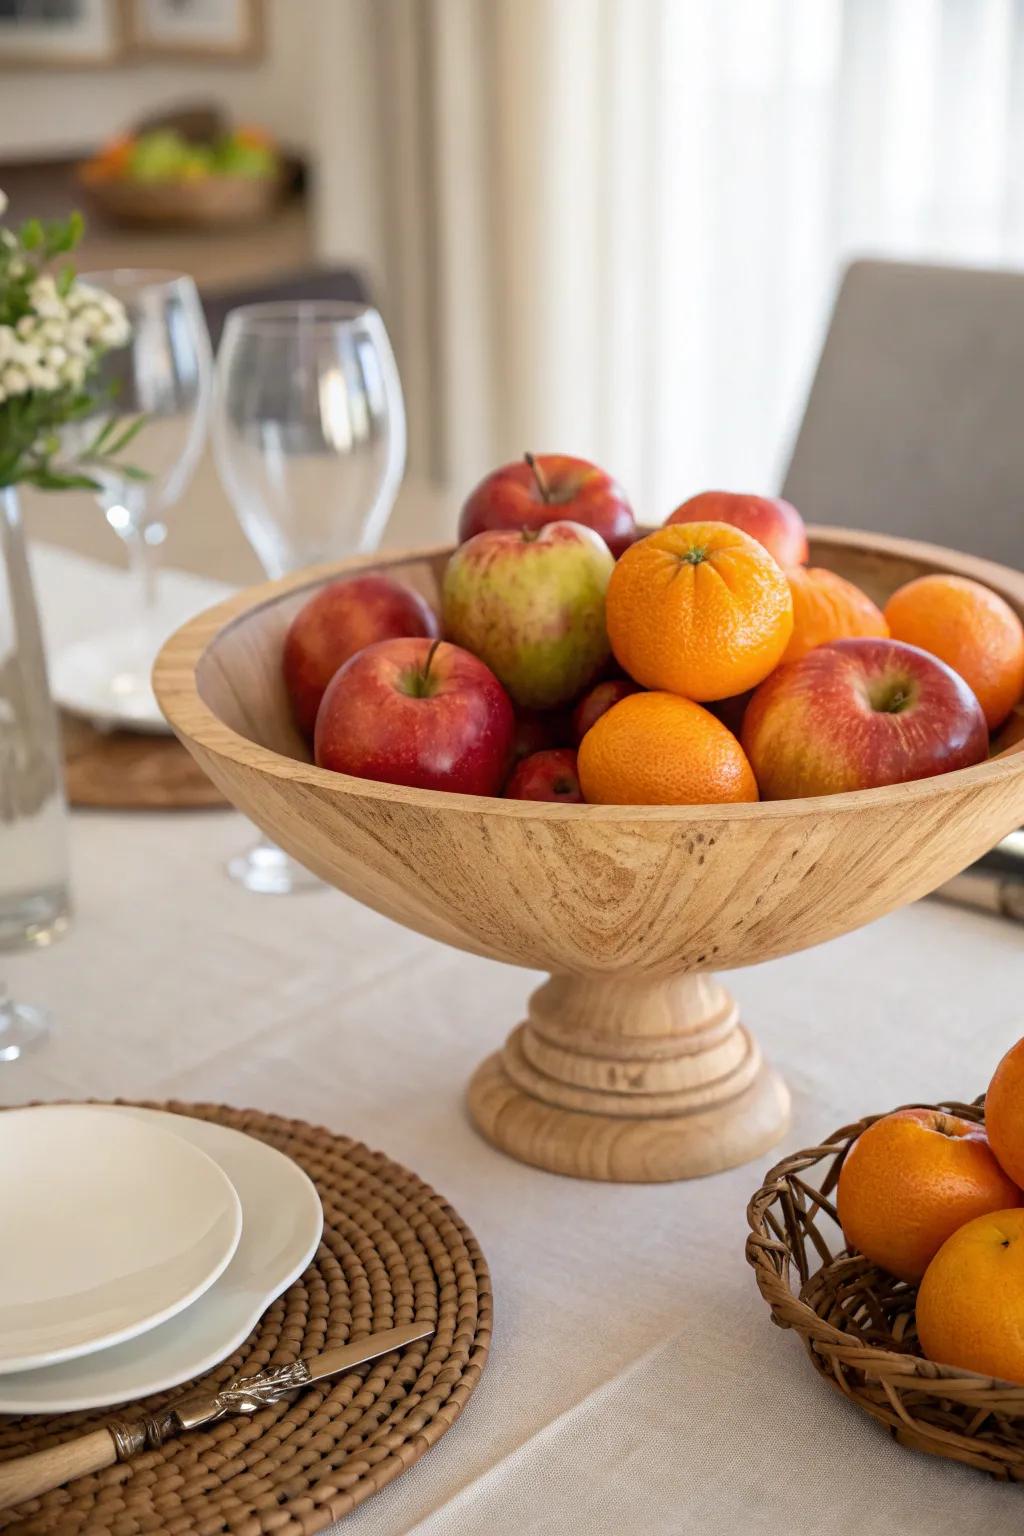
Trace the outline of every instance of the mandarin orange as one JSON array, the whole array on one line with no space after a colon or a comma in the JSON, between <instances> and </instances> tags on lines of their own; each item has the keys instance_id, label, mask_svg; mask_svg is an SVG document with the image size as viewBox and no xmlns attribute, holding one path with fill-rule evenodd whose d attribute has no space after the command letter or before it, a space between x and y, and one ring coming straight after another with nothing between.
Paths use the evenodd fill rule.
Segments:
<instances>
[{"instance_id":1,"label":"mandarin orange","mask_svg":"<svg viewBox=\"0 0 1024 1536\"><path fill-rule=\"evenodd\" d=\"M851 582L828 569L815 567L797 567L786 571L794 606L794 623L792 635L782 658L783 663L799 660L817 646L839 639L857 637L888 638L889 627L881 611L869 597Z\"/></svg>"},{"instance_id":2,"label":"mandarin orange","mask_svg":"<svg viewBox=\"0 0 1024 1536\"><path fill-rule=\"evenodd\" d=\"M793 630L793 604L785 574L764 547L743 531L722 523L677 523L657 531L629 547L614 567L606 597L606 624L615 656L626 672L645 687L671 692L696 701L712 701L741 693L763 680L778 665Z\"/></svg>"},{"instance_id":3,"label":"mandarin orange","mask_svg":"<svg viewBox=\"0 0 1024 1536\"><path fill-rule=\"evenodd\" d=\"M985 1102L985 1123L990 1145L1007 1175L1024 1188L1024 1040L1020 1040L1007 1051L997 1066L987 1090Z\"/></svg>"},{"instance_id":4,"label":"mandarin orange","mask_svg":"<svg viewBox=\"0 0 1024 1536\"><path fill-rule=\"evenodd\" d=\"M707 710L693 702L662 690L629 695L603 713L583 738L579 748L578 774L586 802L616 805L730 803L756 801L759 795L753 773L737 738Z\"/></svg>"},{"instance_id":5,"label":"mandarin orange","mask_svg":"<svg viewBox=\"0 0 1024 1536\"><path fill-rule=\"evenodd\" d=\"M983 1127L953 1114L929 1108L909 1108L884 1116L863 1132L850 1149L842 1166L837 1191L838 1215L846 1240L876 1264L901 1279L917 1282L946 1239L960 1226L978 1216L1014 1205L1021 1199L1018 1188L998 1164Z\"/></svg>"},{"instance_id":6,"label":"mandarin orange","mask_svg":"<svg viewBox=\"0 0 1024 1536\"><path fill-rule=\"evenodd\" d=\"M1017 1207L979 1216L957 1229L944 1243L928 1267L919 1288L916 1304L917 1333L925 1355L934 1361L1003 1380L1024 1383L1024 1330L1021 1326L1022 1298L1024 1294L1024 1208Z\"/></svg>"},{"instance_id":7,"label":"mandarin orange","mask_svg":"<svg viewBox=\"0 0 1024 1536\"><path fill-rule=\"evenodd\" d=\"M991 589L969 578L948 574L933 574L914 579L895 591L883 610L893 638L913 644L939 657L963 677L981 702L990 731L998 728L1024 693L1024 624L1005 600Z\"/></svg>"}]
</instances>

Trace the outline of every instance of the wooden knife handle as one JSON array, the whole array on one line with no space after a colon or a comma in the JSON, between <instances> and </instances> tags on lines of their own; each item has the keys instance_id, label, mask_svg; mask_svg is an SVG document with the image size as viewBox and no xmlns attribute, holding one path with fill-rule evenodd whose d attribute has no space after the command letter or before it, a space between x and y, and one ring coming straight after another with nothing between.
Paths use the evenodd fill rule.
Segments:
<instances>
[{"instance_id":1,"label":"wooden knife handle","mask_svg":"<svg viewBox=\"0 0 1024 1536\"><path fill-rule=\"evenodd\" d=\"M79 1477L99 1471L114 1464L117 1459L117 1451L113 1437L107 1429L100 1429L57 1446L0 1464L0 1509L12 1506L45 1493Z\"/></svg>"}]
</instances>

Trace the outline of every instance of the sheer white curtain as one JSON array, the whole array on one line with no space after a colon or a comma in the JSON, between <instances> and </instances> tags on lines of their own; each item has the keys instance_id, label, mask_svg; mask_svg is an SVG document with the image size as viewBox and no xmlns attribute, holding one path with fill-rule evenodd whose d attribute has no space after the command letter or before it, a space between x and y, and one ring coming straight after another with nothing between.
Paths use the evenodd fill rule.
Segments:
<instances>
[{"instance_id":1,"label":"sheer white curtain","mask_svg":"<svg viewBox=\"0 0 1024 1536\"><path fill-rule=\"evenodd\" d=\"M1020 0L343 0L327 0L320 93L330 154L322 166L325 250L348 255L355 218L396 339L409 398L413 461L457 487L523 448L577 452L606 464L631 488L643 516L660 518L683 496L709 484L765 489L777 484L843 263L865 252L999 265L1024 262L1024 3ZM347 70L339 98L337 58L343 46Z\"/></svg>"}]
</instances>

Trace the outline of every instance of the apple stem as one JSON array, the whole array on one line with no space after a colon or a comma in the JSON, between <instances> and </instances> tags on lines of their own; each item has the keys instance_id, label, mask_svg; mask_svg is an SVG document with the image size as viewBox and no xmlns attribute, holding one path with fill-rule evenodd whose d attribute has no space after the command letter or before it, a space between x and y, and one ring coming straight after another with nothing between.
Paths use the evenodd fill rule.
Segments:
<instances>
[{"instance_id":1,"label":"apple stem","mask_svg":"<svg viewBox=\"0 0 1024 1536\"><path fill-rule=\"evenodd\" d=\"M531 452L526 452L523 456L533 475L542 499L546 504L551 502L551 492L543 472L535 456Z\"/></svg>"},{"instance_id":2,"label":"apple stem","mask_svg":"<svg viewBox=\"0 0 1024 1536\"><path fill-rule=\"evenodd\" d=\"M432 642L429 648L422 670L422 681L425 686L428 682L432 663L436 653L441 643L441 638L436 638Z\"/></svg>"}]
</instances>

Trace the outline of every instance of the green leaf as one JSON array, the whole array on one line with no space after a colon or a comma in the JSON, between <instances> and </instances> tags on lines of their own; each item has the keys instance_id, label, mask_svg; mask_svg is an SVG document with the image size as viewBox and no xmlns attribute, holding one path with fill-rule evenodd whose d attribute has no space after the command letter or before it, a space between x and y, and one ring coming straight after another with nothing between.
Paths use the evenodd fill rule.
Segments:
<instances>
[{"instance_id":1,"label":"green leaf","mask_svg":"<svg viewBox=\"0 0 1024 1536\"><path fill-rule=\"evenodd\" d=\"M127 445L134 439L146 423L147 419L146 414L141 414L111 441L107 442L105 448L105 457L111 457L122 452Z\"/></svg>"},{"instance_id":2,"label":"green leaf","mask_svg":"<svg viewBox=\"0 0 1024 1536\"><path fill-rule=\"evenodd\" d=\"M22 246L25 250L34 250L40 248L44 242L44 233L43 226L37 218L33 218L26 221L21 227L19 238Z\"/></svg>"},{"instance_id":3,"label":"green leaf","mask_svg":"<svg viewBox=\"0 0 1024 1536\"><path fill-rule=\"evenodd\" d=\"M151 478L151 473L135 465L118 465L116 468L118 473L125 478L134 482L148 482Z\"/></svg>"},{"instance_id":4,"label":"green leaf","mask_svg":"<svg viewBox=\"0 0 1024 1536\"><path fill-rule=\"evenodd\" d=\"M63 298L67 296L75 280L75 266L71 263L66 263L59 271L56 281L58 295Z\"/></svg>"},{"instance_id":5,"label":"green leaf","mask_svg":"<svg viewBox=\"0 0 1024 1536\"><path fill-rule=\"evenodd\" d=\"M59 473L44 467L39 467L24 474L25 481L43 490L58 490L81 489L93 491L100 489L99 483L88 476L72 473Z\"/></svg>"}]
</instances>

